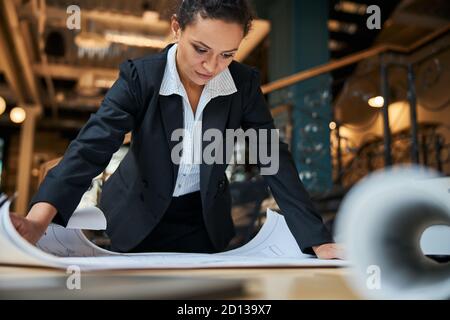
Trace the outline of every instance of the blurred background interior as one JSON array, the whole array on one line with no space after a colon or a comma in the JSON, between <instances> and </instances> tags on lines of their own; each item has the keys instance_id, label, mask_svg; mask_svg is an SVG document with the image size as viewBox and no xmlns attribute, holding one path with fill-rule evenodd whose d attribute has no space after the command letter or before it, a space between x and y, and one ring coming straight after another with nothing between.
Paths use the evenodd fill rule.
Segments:
<instances>
[{"instance_id":1,"label":"blurred background interior","mask_svg":"<svg viewBox=\"0 0 450 320\"><path fill-rule=\"evenodd\" d=\"M446 0L335 0L321 1L299 0L252 0L258 19L236 55L236 60L257 67L261 72L264 92L282 137L290 146L300 177L313 198L317 208L331 229L339 205L349 188L370 172L393 164L416 163L432 167L447 177L450 173L450 27L450 2ZM0 189L9 194L19 192L14 209L21 214L26 214L28 202L48 169L55 164L91 114L97 110L105 94L118 75L118 65L124 60L158 52L172 40L168 21L179 0L0 0ZM227 171L233 198L233 216L238 232L232 247L248 241L263 222L266 207L277 207L256 167L249 165L231 165ZM95 205L103 182L115 169L126 152L131 137L127 136L123 145L103 174L95 179L79 206ZM80 7L80 29L68 28L67 21L75 17L71 5ZM89 234L93 241L105 247L109 244L102 232ZM243 146L236 146L235 159L246 157ZM369 5L377 5L380 10L379 22L372 14Z\"/></svg>"}]
</instances>

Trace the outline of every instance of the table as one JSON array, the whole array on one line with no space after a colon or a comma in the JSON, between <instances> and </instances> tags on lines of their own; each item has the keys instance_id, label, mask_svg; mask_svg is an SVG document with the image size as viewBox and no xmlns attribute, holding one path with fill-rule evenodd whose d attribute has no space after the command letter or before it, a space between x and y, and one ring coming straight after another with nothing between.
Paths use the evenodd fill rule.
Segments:
<instances>
[{"instance_id":1,"label":"table","mask_svg":"<svg viewBox=\"0 0 450 320\"><path fill-rule=\"evenodd\" d=\"M357 294L353 292L347 284L345 277L352 271L348 268L230 268L226 269L200 269L178 270L116 270L89 272L89 276L127 277L129 279L159 278L172 279L179 277L185 277L199 281L207 279L215 279L237 281L242 282L242 291L232 297L228 296L224 298L247 299L284 299L289 300L312 299L360 299ZM0 281L10 279L19 279L24 283L33 283L36 279L48 281L68 276L65 270L58 270L46 268L15 267L9 266L0 266Z\"/></svg>"}]
</instances>

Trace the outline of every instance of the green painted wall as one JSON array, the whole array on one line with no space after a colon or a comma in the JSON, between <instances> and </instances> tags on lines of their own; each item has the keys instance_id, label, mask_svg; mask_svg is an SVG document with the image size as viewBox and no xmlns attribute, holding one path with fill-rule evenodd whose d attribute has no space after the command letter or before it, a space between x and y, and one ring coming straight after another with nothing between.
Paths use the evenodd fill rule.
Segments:
<instances>
[{"instance_id":1,"label":"green painted wall","mask_svg":"<svg viewBox=\"0 0 450 320\"><path fill-rule=\"evenodd\" d=\"M278 0L274 1L260 0L254 0L254 6L259 17L270 20L273 24L270 36L269 69L269 77L270 81L328 62L329 58L327 21L328 17L328 1L322 0L315 1L309 0ZM269 101L272 107L282 103L291 102L294 106L294 126L292 152L301 178L308 190L314 193L329 190L332 185L332 173L329 134L329 125L332 116L331 109L331 79L329 75L323 75L276 92L269 96Z\"/></svg>"}]
</instances>

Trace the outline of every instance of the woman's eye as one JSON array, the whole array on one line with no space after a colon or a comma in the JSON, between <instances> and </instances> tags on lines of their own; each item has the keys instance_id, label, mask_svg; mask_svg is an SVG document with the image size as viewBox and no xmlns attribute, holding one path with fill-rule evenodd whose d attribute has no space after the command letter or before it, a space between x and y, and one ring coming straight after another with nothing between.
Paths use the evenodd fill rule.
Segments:
<instances>
[{"instance_id":1,"label":"woman's eye","mask_svg":"<svg viewBox=\"0 0 450 320\"><path fill-rule=\"evenodd\" d=\"M234 54L224 54L222 55L225 59L229 59L234 57Z\"/></svg>"},{"instance_id":2,"label":"woman's eye","mask_svg":"<svg viewBox=\"0 0 450 320\"><path fill-rule=\"evenodd\" d=\"M194 47L197 52L202 54L207 52L207 50L197 47Z\"/></svg>"}]
</instances>

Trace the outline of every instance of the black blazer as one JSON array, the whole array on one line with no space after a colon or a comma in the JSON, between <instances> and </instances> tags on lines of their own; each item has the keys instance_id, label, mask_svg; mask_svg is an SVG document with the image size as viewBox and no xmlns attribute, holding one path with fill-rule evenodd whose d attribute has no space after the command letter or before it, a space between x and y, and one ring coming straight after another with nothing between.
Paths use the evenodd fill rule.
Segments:
<instances>
[{"instance_id":1,"label":"black blazer","mask_svg":"<svg viewBox=\"0 0 450 320\"><path fill-rule=\"evenodd\" d=\"M179 167L171 161L171 150L177 144L169 139L174 129L183 128L182 101L179 95L160 96L159 91L164 73L169 45L160 53L133 60L127 60L121 64L119 77L105 96L98 111L93 114L70 145L58 166L50 170L38 191L31 200L30 207L37 202L49 202L59 210L55 221L65 226L84 193L89 187L92 179L103 171L114 153L121 145L126 133L132 131L132 141L129 151L115 172L104 185L99 206L107 218L107 232L116 251L127 251L136 246L156 225L170 204ZM272 116L261 91L259 74L256 69L234 61L228 66L238 91L232 95L216 97L209 102L203 113L203 132L209 128L224 129L274 129ZM285 143L280 143L279 170L277 174L264 177L285 217L289 227L303 252L312 253L311 246L332 242L332 237L324 226L299 178L292 158ZM231 198L225 171L227 164L200 165L200 181L204 220L212 242L218 251L223 250L234 235L234 228L231 216Z\"/></svg>"}]
</instances>

